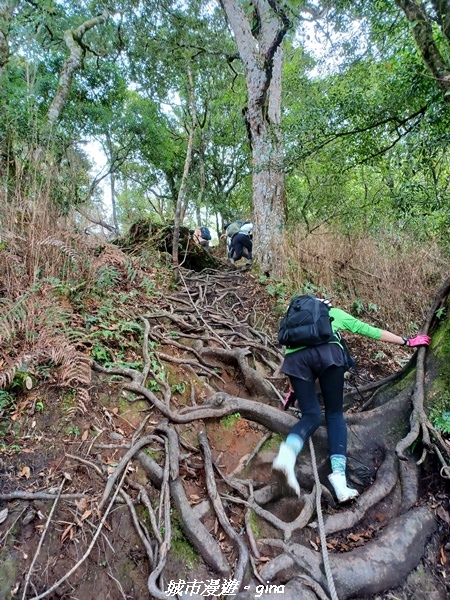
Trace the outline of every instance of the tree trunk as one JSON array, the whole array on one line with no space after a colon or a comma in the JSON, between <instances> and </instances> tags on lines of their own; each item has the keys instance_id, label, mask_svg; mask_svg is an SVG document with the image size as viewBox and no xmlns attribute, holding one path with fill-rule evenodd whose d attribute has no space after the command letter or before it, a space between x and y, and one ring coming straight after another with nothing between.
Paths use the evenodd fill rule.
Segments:
<instances>
[{"instance_id":1,"label":"tree trunk","mask_svg":"<svg viewBox=\"0 0 450 600\"><path fill-rule=\"evenodd\" d=\"M450 64L445 60L444 56L448 54L448 44L444 44L445 55L442 53L438 44L434 31L437 20L442 36L442 41L449 40L448 24L450 16L446 3L432 3L437 10L437 19L432 15L428 14L425 4L416 0L396 0L396 4L404 13L409 23L417 46L421 54L423 61L435 79L438 85L444 94L444 99L447 103L450 102ZM439 11L442 4L443 12Z\"/></svg>"},{"instance_id":2,"label":"tree trunk","mask_svg":"<svg viewBox=\"0 0 450 600\"><path fill-rule=\"evenodd\" d=\"M199 185L199 189L196 202L196 209L197 225L202 225L202 220L201 209L202 203L205 187L205 179L204 156L204 144L202 139L200 143L199 154L199 176L200 180Z\"/></svg>"},{"instance_id":3,"label":"tree trunk","mask_svg":"<svg viewBox=\"0 0 450 600\"><path fill-rule=\"evenodd\" d=\"M116 235L119 235L119 229L117 217L117 211L115 193L115 175L113 166L114 162L114 148L113 143L111 137L107 131L106 137L106 141L108 150L110 165L110 188L112 211L113 223L116 231Z\"/></svg>"},{"instance_id":4,"label":"tree trunk","mask_svg":"<svg viewBox=\"0 0 450 600\"><path fill-rule=\"evenodd\" d=\"M194 93L194 87L191 68L188 66L188 71L190 98L190 104L192 123L189 132L188 144L183 174L178 194L177 201L174 223L173 246L172 255L175 281L179 281L179 254L178 247L180 230L180 226L182 222L182 209L190 166L192 159L192 153L196 123L196 113Z\"/></svg>"},{"instance_id":5,"label":"tree trunk","mask_svg":"<svg viewBox=\"0 0 450 600\"><path fill-rule=\"evenodd\" d=\"M285 222L286 212L285 177L283 166L283 144L280 130L281 96L282 49L280 45L275 55L271 82L269 88L268 117L265 116L265 109L259 103L257 98L251 98L249 93L249 106L247 117L250 122L250 129L252 133L253 199L254 213L253 220L255 229L258 233L255 237L253 252L257 259L263 272L279 274L281 270L279 253L276 252L278 240Z\"/></svg>"},{"instance_id":6,"label":"tree trunk","mask_svg":"<svg viewBox=\"0 0 450 600\"><path fill-rule=\"evenodd\" d=\"M9 41L8 41L11 22L16 1L10 0L0 4L0 79L3 74L9 59Z\"/></svg>"},{"instance_id":7,"label":"tree trunk","mask_svg":"<svg viewBox=\"0 0 450 600\"><path fill-rule=\"evenodd\" d=\"M109 11L105 9L102 14L90 20L86 21L75 30L67 30L64 35L65 42L69 50L70 54L64 63L61 69L58 88L48 111L47 117L50 125L54 125L59 118L69 95L74 73L81 67L86 51L85 47L82 43L82 39L86 32L98 25L105 23L109 15Z\"/></svg>"},{"instance_id":8,"label":"tree trunk","mask_svg":"<svg viewBox=\"0 0 450 600\"><path fill-rule=\"evenodd\" d=\"M114 172L111 172L110 177L110 187L111 201L112 209L113 223L116 230L116 233L119 234L119 229L117 217L116 201L115 196L115 177Z\"/></svg>"},{"instance_id":9,"label":"tree trunk","mask_svg":"<svg viewBox=\"0 0 450 600\"><path fill-rule=\"evenodd\" d=\"M284 225L286 213L285 180L283 165L283 145L280 128L281 118L281 77L283 60L282 41L290 24L279 3L262 0L251 0L254 10L251 16L247 16L235 0L221 0L228 21L234 33L240 57L244 65L248 97L248 105L244 112L252 151L253 185L254 256L263 272L277 274L279 270L279 258L276 253L277 240Z\"/></svg>"},{"instance_id":10,"label":"tree trunk","mask_svg":"<svg viewBox=\"0 0 450 600\"><path fill-rule=\"evenodd\" d=\"M16 0L10 0L0 4L0 81L7 70L7 66L9 59L9 33L14 9L17 3ZM10 142L10 132L6 130L0 133L0 176L7 178L4 186L5 200L8 196L9 189L7 181L15 178L15 162L12 153L12 146Z\"/></svg>"}]
</instances>

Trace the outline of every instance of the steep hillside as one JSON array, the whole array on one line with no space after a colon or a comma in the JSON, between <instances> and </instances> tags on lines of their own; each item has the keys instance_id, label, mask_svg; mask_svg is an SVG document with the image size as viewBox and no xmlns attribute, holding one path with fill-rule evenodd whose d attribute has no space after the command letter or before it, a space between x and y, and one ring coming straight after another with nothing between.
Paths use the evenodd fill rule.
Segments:
<instances>
[{"instance_id":1,"label":"steep hillside","mask_svg":"<svg viewBox=\"0 0 450 600\"><path fill-rule=\"evenodd\" d=\"M24 297L18 294L4 320L10 335L2 350L0 494L0 598L165 598L183 593L189 597L267 597L283 592L283 597L325 598L330 583L323 575L323 544L317 524L317 489L321 489L328 553L335 575L338 597L392 598L386 590L402 586L398 594L407 594L410 587L444 598L447 568L448 501L432 460L426 463L419 482L412 460L399 479L391 450L407 431L410 390L415 372L407 370L396 387L373 398L373 391L412 357L412 350L387 348L378 356L369 340L347 340L359 363L349 376L346 402L350 427L350 472L362 495L351 509L336 506L327 479L327 448L323 427L314 438L315 455L305 452L298 471L304 493L301 500L282 496L271 473L271 464L280 441L295 421L295 411L288 414L279 409L288 384L281 372L282 350L275 342L281 306L268 281L248 271L233 270L217 255L217 269L181 268L181 282L173 285L167 256L142 240L123 249L104 243L91 245L89 276L67 283L48 276ZM407 531L394 557L386 551L400 531ZM388 419L397 424L389 436L380 433ZM376 560L386 579L366 567ZM412 494L402 492L407 470ZM267 582L275 587L264 592Z\"/></svg>"}]
</instances>

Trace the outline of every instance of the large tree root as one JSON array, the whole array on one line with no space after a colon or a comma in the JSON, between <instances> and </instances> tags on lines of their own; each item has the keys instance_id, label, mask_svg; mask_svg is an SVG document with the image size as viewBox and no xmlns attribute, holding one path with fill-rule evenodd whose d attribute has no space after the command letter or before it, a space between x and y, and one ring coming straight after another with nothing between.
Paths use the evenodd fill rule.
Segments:
<instances>
[{"instance_id":1,"label":"large tree root","mask_svg":"<svg viewBox=\"0 0 450 600\"><path fill-rule=\"evenodd\" d=\"M425 411L424 405L425 399L425 365L426 347L421 347L417 353L416 379L413 394L413 409L411 417L411 425L409 433L401 440L397 443L396 450L397 454L401 460L406 460L405 452L417 439L420 433L422 433L423 452L420 461L421 464L425 459L427 452L431 449L435 448L442 465L442 469L446 472L450 471L450 449L443 441L440 435L432 425L429 420ZM432 325L436 319L436 314L439 308L443 306L450 292L450 277L442 285L436 295L433 303L429 310L423 327L421 333L429 334ZM435 439L434 445L431 441L430 435Z\"/></svg>"},{"instance_id":2,"label":"large tree root","mask_svg":"<svg viewBox=\"0 0 450 600\"><path fill-rule=\"evenodd\" d=\"M324 518L325 533L329 534L351 528L358 524L366 514L368 510L387 496L394 488L398 480L396 465L396 461L393 455L389 454L384 460L377 473L377 477L375 483L364 493L359 497L351 508L335 514L330 515Z\"/></svg>"},{"instance_id":3,"label":"large tree root","mask_svg":"<svg viewBox=\"0 0 450 600\"><path fill-rule=\"evenodd\" d=\"M183 532L206 563L210 565L216 573L225 576L230 575L230 568L217 543L194 512L187 498L181 479L179 477L170 482L170 487L171 495L178 512ZM149 477L156 486L160 487L162 482L162 468L145 453L140 452L138 457Z\"/></svg>"},{"instance_id":4,"label":"large tree root","mask_svg":"<svg viewBox=\"0 0 450 600\"><path fill-rule=\"evenodd\" d=\"M249 561L249 553L246 545L238 534L231 525L226 515L224 508L217 490L213 469L211 452L206 434L203 430L198 435L200 445L203 449L205 462L206 484L209 496L214 507L218 520L224 531L231 539L238 552L239 556L234 575L234 578L238 580L242 584L247 566Z\"/></svg>"},{"instance_id":5,"label":"large tree root","mask_svg":"<svg viewBox=\"0 0 450 600\"><path fill-rule=\"evenodd\" d=\"M419 507L393 520L380 535L378 539L348 553L329 556L337 592L340 600L357 596L368 596L396 586L402 583L411 570L417 566L423 555L426 542L437 526L434 514L427 507ZM295 544L281 546L277 541L259 540L283 548L284 552L261 569L261 577L269 581L282 578L282 572L290 569L301 570L327 589L327 584L322 573L323 567L320 554Z\"/></svg>"},{"instance_id":6,"label":"large tree root","mask_svg":"<svg viewBox=\"0 0 450 600\"><path fill-rule=\"evenodd\" d=\"M437 526L432 512L424 507L414 508L419 497L419 466L406 452L421 432L425 449L438 449L446 466L448 450L428 421L423 406L425 394L425 350L412 357L407 369L383 382L384 387L364 405L373 409L347 415L349 438L348 480L360 490L360 497L350 505L335 507L327 477L330 470L326 427L321 426L313 436L313 452L305 446L295 469L304 493L300 501L285 501L291 511L286 521L279 517L276 500L281 493L272 480L269 455L262 464L267 467L267 486L252 480L250 474L237 479L238 468L226 474L214 461L207 433L208 422L239 412L240 417L264 426L270 432L286 435L298 419L290 413L282 412L279 365L282 354L268 337L254 329L251 322L254 309L251 298L240 297L229 283L245 285L240 276L206 272L200 276L186 275L182 280L187 292L162 299L157 311L144 316L143 371L117 367L110 370L94 363L94 370L104 375L120 375L120 387L146 400L151 407L153 429L144 423L134 434L131 443L120 448L122 458L108 481L97 508L103 510L111 495L117 495L119 477L129 485L129 491L119 490L129 509L149 562L148 590L151 598L166 598L164 575L171 548L171 509L175 508L184 534L215 578L238 578L240 591L235 597L244 600L256 597L273 600L274 594L283 593L283 599L325 600L334 590L324 573L329 564L339 600L359 596L369 596L401 584L423 555L426 541ZM376 526L377 538L344 554L327 553L324 534L336 536L347 530L370 529L366 525L376 510L389 524ZM147 378L157 379L153 361L162 366L166 363L179 366L190 381L190 396L180 407L168 380L158 380L159 393L146 388ZM321 498L314 490L322 490L323 518L321 541L323 555L298 540L315 539L318 525L313 520ZM206 482L201 504L191 507L184 476ZM198 438L200 449L180 437L184 425L200 420L203 424ZM136 460L142 464L150 484L135 483L126 469ZM141 450L150 441L159 445L165 460L159 464ZM265 525L277 539L259 539L252 527L252 518ZM239 386L249 398L242 398L223 391L229 379L239 379ZM151 527L148 531L135 506L140 504L148 509ZM402 378L417 360L416 382ZM320 487L316 487L310 451L315 457ZM239 515L232 522L225 507ZM368 392L380 385L375 382L361 391ZM262 455L252 456L252 469ZM152 506L160 490L159 508ZM272 555L281 552L267 563L266 554ZM411 403L414 409L408 433ZM149 340L156 342L150 353ZM267 589L272 584L284 589Z\"/></svg>"}]
</instances>

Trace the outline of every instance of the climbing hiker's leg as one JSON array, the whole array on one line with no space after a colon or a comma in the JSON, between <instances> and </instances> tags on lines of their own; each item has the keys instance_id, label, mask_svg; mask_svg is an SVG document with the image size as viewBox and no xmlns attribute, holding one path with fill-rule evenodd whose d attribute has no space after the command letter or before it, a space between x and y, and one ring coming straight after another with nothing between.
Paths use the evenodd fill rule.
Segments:
<instances>
[{"instance_id":1,"label":"climbing hiker's leg","mask_svg":"<svg viewBox=\"0 0 450 600\"><path fill-rule=\"evenodd\" d=\"M344 502L352 499L358 497L358 491L347 486L345 470L346 469L347 449L347 428L343 412L343 405L344 367L331 366L319 376L319 381L323 396L330 452L330 457L332 473L329 478L339 502Z\"/></svg>"},{"instance_id":2,"label":"climbing hiker's leg","mask_svg":"<svg viewBox=\"0 0 450 600\"><path fill-rule=\"evenodd\" d=\"M245 236L245 239L242 240L242 245L245 247L246 251L244 255L244 256L247 260L246 264L251 266L252 262L252 242L249 236Z\"/></svg>"},{"instance_id":3,"label":"climbing hiker's leg","mask_svg":"<svg viewBox=\"0 0 450 600\"><path fill-rule=\"evenodd\" d=\"M234 235L232 241L234 249L234 253L232 257L234 260L236 262L242 258L243 254L243 250L242 238L246 237L244 236L246 235L240 234L239 233Z\"/></svg>"},{"instance_id":4,"label":"climbing hiker's leg","mask_svg":"<svg viewBox=\"0 0 450 600\"><path fill-rule=\"evenodd\" d=\"M283 477L288 486L299 496L300 494L300 488L295 473L295 464L297 456L302 449L304 444L314 432L320 424L321 416L320 408L315 389L315 385L314 381L308 381L295 377L289 376L290 382L297 398L298 405L301 411L301 417L297 424L292 428L285 442L281 442L279 452L273 463L272 467L276 474Z\"/></svg>"}]
</instances>

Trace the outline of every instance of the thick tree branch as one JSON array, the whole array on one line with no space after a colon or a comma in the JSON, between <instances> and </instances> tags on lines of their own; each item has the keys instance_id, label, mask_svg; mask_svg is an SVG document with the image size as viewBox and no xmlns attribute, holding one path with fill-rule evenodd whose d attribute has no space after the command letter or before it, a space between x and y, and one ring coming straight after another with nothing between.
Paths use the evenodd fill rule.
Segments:
<instances>
[{"instance_id":1,"label":"thick tree branch","mask_svg":"<svg viewBox=\"0 0 450 600\"><path fill-rule=\"evenodd\" d=\"M444 93L444 98L446 102L450 102L450 67L441 53L434 36L433 25L429 16L426 11L425 4L417 0L396 0L396 4L404 13L408 21L411 25L413 35L417 46L424 62L436 80L439 86ZM444 35L448 36L448 30L444 32Z\"/></svg>"},{"instance_id":2,"label":"thick tree branch","mask_svg":"<svg viewBox=\"0 0 450 600\"><path fill-rule=\"evenodd\" d=\"M86 21L75 30L67 30L64 34L64 40L69 50L70 54L64 63L60 73L59 84L54 98L47 113L48 122L52 125L57 121L64 107L70 92L71 85L75 71L81 67L86 50L82 43L82 39L86 32L98 25L105 23L110 13L106 8L102 14L92 19Z\"/></svg>"}]
</instances>

